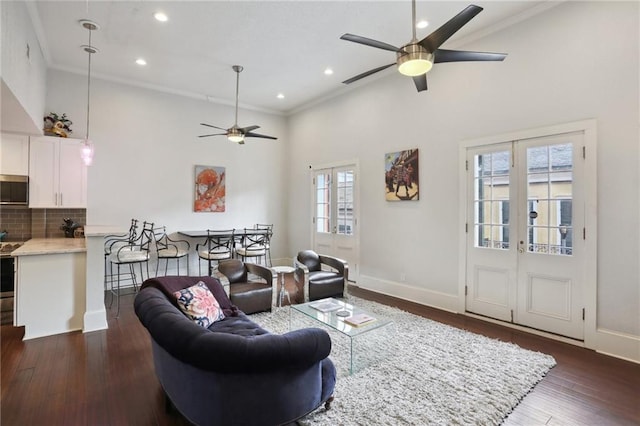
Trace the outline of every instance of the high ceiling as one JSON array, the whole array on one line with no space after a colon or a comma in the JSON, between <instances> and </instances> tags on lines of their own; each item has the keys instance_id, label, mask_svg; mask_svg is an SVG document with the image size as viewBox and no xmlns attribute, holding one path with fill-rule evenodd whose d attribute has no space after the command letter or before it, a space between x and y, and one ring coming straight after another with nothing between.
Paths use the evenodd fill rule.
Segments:
<instances>
[{"instance_id":1,"label":"high ceiling","mask_svg":"<svg viewBox=\"0 0 640 426\"><path fill-rule=\"evenodd\" d=\"M394 53L340 40L343 33L357 34L400 46L411 40L411 4L410 0L374 1L45 1L29 2L29 8L49 67L86 75L88 54L79 46L88 44L89 32L77 21L90 18L102 27L92 33L92 43L100 52L92 56L92 76L201 98L220 103L233 105L235 101L235 74L230 67L236 63L245 67L240 77L240 106L284 114L294 111L318 100L349 89L340 82L369 69L395 61ZM480 35L517 22L553 4L546 1L481 1L475 3L485 9L444 44L442 48L453 48ZM430 26L417 32L418 39L423 38L470 4L456 1L436 2L417 1L417 18L427 20ZM170 19L162 24L153 17L156 11L163 11ZM501 46L486 45L481 50L502 52ZM361 85L375 79L377 74L352 85ZM407 78L406 90L416 92L412 82ZM135 63L137 58L144 58L148 65L140 66ZM393 66L379 75L398 73ZM335 72L330 77L323 73L328 66ZM441 67L461 65L442 64L434 67L434 73ZM278 92L284 94L284 99L277 99ZM429 96L427 91L418 96Z\"/></svg>"}]
</instances>

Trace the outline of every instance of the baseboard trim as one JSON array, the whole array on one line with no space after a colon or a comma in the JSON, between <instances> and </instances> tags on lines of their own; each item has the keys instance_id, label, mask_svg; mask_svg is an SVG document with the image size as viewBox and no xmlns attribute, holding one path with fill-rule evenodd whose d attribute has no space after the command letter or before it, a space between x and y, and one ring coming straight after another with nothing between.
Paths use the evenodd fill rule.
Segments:
<instances>
[{"instance_id":1,"label":"baseboard trim","mask_svg":"<svg viewBox=\"0 0 640 426\"><path fill-rule=\"evenodd\" d=\"M107 329L108 325L106 315L106 309L100 309L100 310L88 312L88 311L84 313L83 333Z\"/></svg>"},{"instance_id":2,"label":"baseboard trim","mask_svg":"<svg viewBox=\"0 0 640 426\"><path fill-rule=\"evenodd\" d=\"M465 315L502 326L511 328L581 347L586 347L583 341L568 338L551 333L493 319L467 312L461 312L457 309L459 305L458 296L446 294L425 289L418 288L405 284L364 275L360 275L360 278L356 284L358 287L378 293L454 313ZM591 349L603 354L635 363L640 363L640 337L600 328L596 332L596 343Z\"/></svg>"},{"instance_id":3,"label":"baseboard trim","mask_svg":"<svg viewBox=\"0 0 640 426\"><path fill-rule=\"evenodd\" d=\"M596 332L596 346L595 350L599 353L618 358L628 361L640 364L640 337L624 333L623 333L600 328Z\"/></svg>"},{"instance_id":4,"label":"baseboard trim","mask_svg":"<svg viewBox=\"0 0 640 426\"><path fill-rule=\"evenodd\" d=\"M361 274L356 285L364 289L416 303L454 313L459 313L457 309L458 301L457 295L452 295L416 287L405 284L377 278Z\"/></svg>"}]
</instances>

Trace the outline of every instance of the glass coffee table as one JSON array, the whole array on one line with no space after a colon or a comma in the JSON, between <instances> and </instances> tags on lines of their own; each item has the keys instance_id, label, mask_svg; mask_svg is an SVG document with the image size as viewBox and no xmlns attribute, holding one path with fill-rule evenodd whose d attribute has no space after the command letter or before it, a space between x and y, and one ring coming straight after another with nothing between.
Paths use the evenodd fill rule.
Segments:
<instances>
[{"instance_id":1,"label":"glass coffee table","mask_svg":"<svg viewBox=\"0 0 640 426\"><path fill-rule=\"evenodd\" d=\"M353 374L355 370L354 359L354 339L391 324L391 320L369 312L339 299L328 298L290 306L289 328L292 329L292 317L296 315L301 315L316 321L332 329L349 338L349 374Z\"/></svg>"}]
</instances>

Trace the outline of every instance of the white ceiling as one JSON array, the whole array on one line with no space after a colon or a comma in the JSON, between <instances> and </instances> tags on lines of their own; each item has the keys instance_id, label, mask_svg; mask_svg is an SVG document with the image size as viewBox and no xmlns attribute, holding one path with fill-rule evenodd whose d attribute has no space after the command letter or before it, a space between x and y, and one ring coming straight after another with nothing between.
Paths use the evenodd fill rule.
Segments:
<instances>
[{"instance_id":1,"label":"white ceiling","mask_svg":"<svg viewBox=\"0 0 640 426\"><path fill-rule=\"evenodd\" d=\"M92 43L100 52L92 56L92 75L98 77L211 100L220 103L233 105L235 101L235 74L230 67L236 63L245 67L240 77L240 106L285 115L321 99L349 89L340 82L369 69L395 61L395 53L340 40L341 35L347 32L402 46L411 40L411 4L410 0L372 1L80 1L31 1L29 7L49 67L86 74L88 54L79 46L88 43L89 32L77 22L82 19L91 19L102 27L92 33ZM553 1L476 1L484 10L444 44L442 48L451 48L484 34L515 23L551 6ZM454 1L432 2L417 1L417 18L429 20L430 26L417 32L419 40L429 34L471 3ZM161 24L152 17L157 10L168 14L169 21ZM483 51L502 52L501 46L482 46ZM416 91L413 82L407 78L406 91ZM139 56L147 60L144 68L134 63ZM361 80L351 86L365 84L378 75ZM335 71L331 77L322 73L328 66ZM378 74L385 75L396 72L391 68ZM284 93L285 99L276 99L278 93ZM427 91L415 95L429 96Z\"/></svg>"}]
</instances>

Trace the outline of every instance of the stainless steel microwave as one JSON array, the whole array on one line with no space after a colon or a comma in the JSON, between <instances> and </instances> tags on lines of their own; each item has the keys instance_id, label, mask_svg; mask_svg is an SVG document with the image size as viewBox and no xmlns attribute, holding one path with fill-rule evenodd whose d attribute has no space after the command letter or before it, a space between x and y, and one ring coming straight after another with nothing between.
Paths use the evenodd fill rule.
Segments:
<instances>
[{"instance_id":1,"label":"stainless steel microwave","mask_svg":"<svg viewBox=\"0 0 640 426\"><path fill-rule=\"evenodd\" d=\"M28 176L16 175L0 175L0 204L5 205L20 205L27 206L28 204L29 183Z\"/></svg>"}]
</instances>

